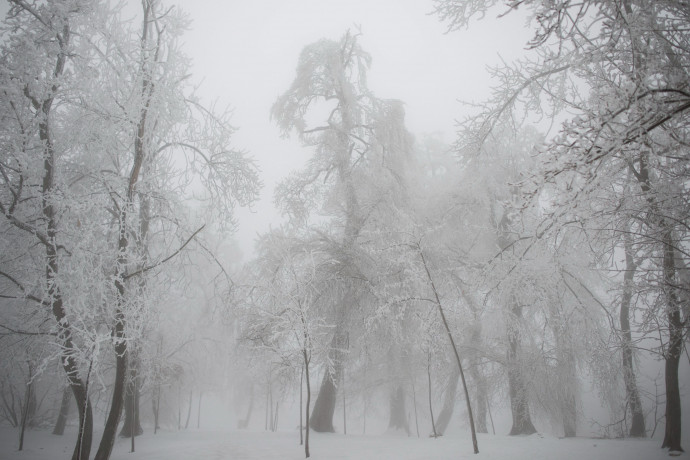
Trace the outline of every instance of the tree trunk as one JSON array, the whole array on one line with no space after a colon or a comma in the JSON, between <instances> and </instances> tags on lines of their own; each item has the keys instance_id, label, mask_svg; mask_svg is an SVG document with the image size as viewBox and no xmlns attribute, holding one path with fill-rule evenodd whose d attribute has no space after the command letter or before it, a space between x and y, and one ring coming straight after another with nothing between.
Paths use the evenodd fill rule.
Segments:
<instances>
[{"instance_id":1,"label":"tree trunk","mask_svg":"<svg viewBox=\"0 0 690 460\"><path fill-rule=\"evenodd\" d=\"M199 394L198 405L197 424L197 429L201 428L200 427L201 408L202 398L203 393L201 390Z\"/></svg>"},{"instance_id":2,"label":"tree trunk","mask_svg":"<svg viewBox=\"0 0 690 460\"><path fill-rule=\"evenodd\" d=\"M420 436L418 419L418 415L416 399L416 393L414 383L412 385L413 397L413 401L415 417L415 421L417 437L419 438Z\"/></svg>"},{"instance_id":3,"label":"tree trunk","mask_svg":"<svg viewBox=\"0 0 690 460\"><path fill-rule=\"evenodd\" d=\"M305 457L308 458L310 457L309 446L310 422L310 413L311 391L310 381L309 366L309 358L306 349L303 352L306 385L307 389L307 393L305 413L306 422L305 443Z\"/></svg>"},{"instance_id":4,"label":"tree trunk","mask_svg":"<svg viewBox=\"0 0 690 460\"><path fill-rule=\"evenodd\" d=\"M157 434L158 429L160 429L159 422L160 404L161 388L161 384L156 384L155 389L154 396L152 399L152 404L154 419L154 434Z\"/></svg>"},{"instance_id":5,"label":"tree trunk","mask_svg":"<svg viewBox=\"0 0 690 460\"><path fill-rule=\"evenodd\" d=\"M18 451L23 451L24 437L25 431L29 416L32 387L31 378L32 370L30 366L29 371L29 381L26 385L25 396L25 400L22 408L22 412L19 443Z\"/></svg>"},{"instance_id":6,"label":"tree trunk","mask_svg":"<svg viewBox=\"0 0 690 460\"><path fill-rule=\"evenodd\" d=\"M302 364L302 370L299 376L299 444L300 446L304 445L304 411L303 413L304 407L304 364Z\"/></svg>"},{"instance_id":7,"label":"tree trunk","mask_svg":"<svg viewBox=\"0 0 690 460\"><path fill-rule=\"evenodd\" d=\"M193 395L193 392L194 391L190 390L189 402L188 407L188 412L186 418L185 427L183 428L188 429L189 424L192 410Z\"/></svg>"},{"instance_id":8,"label":"tree trunk","mask_svg":"<svg viewBox=\"0 0 690 460\"><path fill-rule=\"evenodd\" d=\"M519 321L522 315L522 308L515 305L512 309L513 316L508 322L508 339L509 345L507 357L509 392L512 416L512 426L509 435L528 435L537 432L531 420L526 390L518 357L519 344L520 340Z\"/></svg>"},{"instance_id":9,"label":"tree trunk","mask_svg":"<svg viewBox=\"0 0 690 460\"><path fill-rule=\"evenodd\" d=\"M487 423L487 387L486 380L483 375L479 376L480 372L473 376L476 387L475 399L476 403L475 405L477 426L477 432L482 433L488 433Z\"/></svg>"},{"instance_id":10,"label":"tree trunk","mask_svg":"<svg viewBox=\"0 0 690 460\"><path fill-rule=\"evenodd\" d=\"M410 434L409 427L407 421L405 405L405 398L402 386L398 386L391 396L390 401L390 415L388 429L391 430L404 430L409 437Z\"/></svg>"},{"instance_id":11,"label":"tree trunk","mask_svg":"<svg viewBox=\"0 0 690 460\"><path fill-rule=\"evenodd\" d=\"M238 420L238 429L247 429L253 411L254 393L254 388L253 384L250 384L250 399L247 411L244 419Z\"/></svg>"},{"instance_id":12,"label":"tree trunk","mask_svg":"<svg viewBox=\"0 0 690 460\"><path fill-rule=\"evenodd\" d=\"M481 368L481 358L476 350L480 349L482 345L482 326L480 317L481 313L474 300L468 292L469 288L461 281L460 285L463 292L463 297L472 311L473 319L473 324L470 338L475 350L471 352L469 359L469 366L468 370L475 387L475 403L474 407L476 415L476 426L477 432L484 433L488 433L486 419L488 405L487 400L488 383L484 374ZM457 388L457 378L455 385Z\"/></svg>"},{"instance_id":13,"label":"tree trunk","mask_svg":"<svg viewBox=\"0 0 690 460\"><path fill-rule=\"evenodd\" d=\"M629 236L626 236L624 245L626 260L626 269L624 275L623 295L622 295L620 311L621 347L623 366L623 374L626 392L626 400L632 416L632 422L630 427L629 436L634 437L646 437L646 431L644 415L642 411L642 407L641 400L637 386L633 365L633 352L629 316L630 303L632 298L633 280L636 269L636 265L634 260Z\"/></svg>"},{"instance_id":14,"label":"tree trunk","mask_svg":"<svg viewBox=\"0 0 690 460\"><path fill-rule=\"evenodd\" d=\"M665 435L661 448L667 448L671 451L683 452L681 445L681 402L678 377L678 370L683 347L683 322L681 318L680 304L676 288L676 273L674 253L674 242L670 229L663 235L663 271L667 303L667 316L669 331L669 339L665 357L666 415Z\"/></svg>"},{"instance_id":15,"label":"tree trunk","mask_svg":"<svg viewBox=\"0 0 690 460\"><path fill-rule=\"evenodd\" d=\"M444 313L440 298L422 250L418 244L417 248L424 267L429 282L433 292L436 304L455 357L464 391L469 424L470 426L474 453L478 454L479 452L474 419L469 393L459 353L449 326Z\"/></svg>"},{"instance_id":16,"label":"tree trunk","mask_svg":"<svg viewBox=\"0 0 690 460\"><path fill-rule=\"evenodd\" d=\"M339 381L342 371L342 354L340 350L340 346L344 339L344 334L340 331L336 331L332 340L330 354L331 361L335 364L331 372L327 369L324 375L322 382L311 416L311 426L314 431L319 432L335 432L333 425L333 420L337 398L337 387L335 382Z\"/></svg>"},{"instance_id":17,"label":"tree trunk","mask_svg":"<svg viewBox=\"0 0 690 460\"><path fill-rule=\"evenodd\" d=\"M64 432L69 414L70 406L71 406L72 394L70 387L68 386L63 390L63 394L61 400L60 408L52 434L62 436Z\"/></svg>"},{"instance_id":18,"label":"tree trunk","mask_svg":"<svg viewBox=\"0 0 690 460\"><path fill-rule=\"evenodd\" d=\"M62 350L61 361L78 405L80 426L72 460L87 460L90 454L93 430L92 412L88 398L88 392L86 386L79 376L78 367L74 354L72 327L68 321L58 281L59 269L57 242L58 227L57 212L51 198L55 193L55 154L50 123L53 100L52 96L40 103L41 119L39 126L39 136L44 146L44 172L41 189L43 214L47 224L47 239L50 244L45 244L46 258L46 271L47 299L52 299L51 310L58 326L57 341ZM70 27L66 23L58 40L61 47L53 74L55 78L62 75L67 57L66 47L70 41ZM53 88L53 96L57 88Z\"/></svg>"},{"instance_id":19,"label":"tree trunk","mask_svg":"<svg viewBox=\"0 0 690 460\"><path fill-rule=\"evenodd\" d=\"M125 384L127 372L127 345L124 339L124 316L122 312L118 310L116 319L115 334L116 369L114 389L110 408L99 447L94 460L109 460L115 440L118 427L124 403Z\"/></svg>"},{"instance_id":20,"label":"tree trunk","mask_svg":"<svg viewBox=\"0 0 690 460\"><path fill-rule=\"evenodd\" d=\"M138 436L144 433L140 423L139 408L140 391L137 382L137 364L132 363L128 372L129 376L126 386L124 404L124 423L118 436L128 438L134 436Z\"/></svg>"},{"instance_id":21,"label":"tree trunk","mask_svg":"<svg viewBox=\"0 0 690 460\"><path fill-rule=\"evenodd\" d=\"M457 366L451 366L452 370L450 375L448 377L447 383L444 395L444 401L441 412L439 414L436 421L436 433L441 436L445 433L453 414L456 401L457 391L458 384L460 380L460 373Z\"/></svg>"},{"instance_id":22,"label":"tree trunk","mask_svg":"<svg viewBox=\"0 0 690 460\"><path fill-rule=\"evenodd\" d=\"M427 364L428 388L428 399L430 412L430 416L432 425L432 435L435 439L441 434L437 432L436 425L434 418L433 410L432 397L432 384L430 368L430 356L428 356L429 360Z\"/></svg>"}]
</instances>

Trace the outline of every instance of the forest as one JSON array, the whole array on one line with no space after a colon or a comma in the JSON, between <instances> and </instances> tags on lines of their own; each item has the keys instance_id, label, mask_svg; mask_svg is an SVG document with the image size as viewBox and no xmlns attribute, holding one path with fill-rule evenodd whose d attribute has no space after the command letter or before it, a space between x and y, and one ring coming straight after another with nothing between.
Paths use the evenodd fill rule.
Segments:
<instances>
[{"instance_id":1,"label":"forest","mask_svg":"<svg viewBox=\"0 0 690 460\"><path fill-rule=\"evenodd\" d=\"M690 437L681 423L690 406L690 4L684 0L428 0L428 12L450 35L481 26L483 18L525 14L530 28L524 56L485 69L492 90L484 100L467 103L450 143L437 133L412 132L406 124L406 101L377 96L369 84L378 57L363 47L364 31L356 25L302 46L287 83L264 111L277 134L297 145L307 160L277 180L272 198L277 214L247 248L234 239L244 209L252 209L262 197L265 177L252 151L234 141L243 125L231 109L199 95L200 80L184 47L191 19L173 0L8 0L0 34L0 416L0 457L37 459L37 439L60 439L70 450L44 458L114 460L120 451L136 453L141 436L153 435L161 446L183 432L201 439L212 418L253 450L284 432L290 439L290 458L329 458L326 447L418 437L422 452L411 458L471 458L493 444L553 441L624 439L626 449L645 438L663 455L682 455ZM380 458L363 446L354 458Z\"/></svg>"}]
</instances>

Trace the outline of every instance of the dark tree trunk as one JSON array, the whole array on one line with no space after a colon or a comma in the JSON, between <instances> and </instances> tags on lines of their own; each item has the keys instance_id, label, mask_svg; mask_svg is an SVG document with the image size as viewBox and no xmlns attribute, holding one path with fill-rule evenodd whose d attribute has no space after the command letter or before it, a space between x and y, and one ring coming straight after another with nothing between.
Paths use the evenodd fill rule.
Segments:
<instances>
[{"instance_id":1,"label":"dark tree trunk","mask_svg":"<svg viewBox=\"0 0 690 460\"><path fill-rule=\"evenodd\" d=\"M124 422L119 434L120 437L130 438L133 435L138 436L144 433L140 423L140 412L139 408L140 392L137 380L137 365L133 363L128 372L129 376L126 387L124 402Z\"/></svg>"},{"instance_id":2,"label":"dark tree trunk","mask_svg":"<svg viewBox=\"0 0 690 460\"><path fill-rule=\"evenodd\" d=\"M405 402L405 398L402 386L398 386L391 396L390 401L390 416L388 428L390 430L404 430L409 437L410 433L406 415Z\"/></svg>"},{"instance_id":3,"label":"dark tree trunk","mask_svg":"<svg viewBox=\"0 0 690 460\"><path fill-rule=\"evenodd\" d=\"M303 350L304 365L305 371L306 388L307 394L306 401L305 416L306 420L305 441L305 457L308 458L310 457L309 445L310 425L310 413L311 391L310 381L309 366L310 359L306 350Z\"/></svg>"},{"instance_id":4,"label":"dark tree trunk","mask_svg":"<svg viewBox=\"0 0 690 460\"><path fill-rule=\"evenodd\" d=\"M50 97L40 103L33 101L34 107L41 112L42 120L39 124L39 136L43 144L44 170L42 185L42 211L47 224L47 243L44 243L46 254L46 263L47 299L52 299L51 309L58 326L57 341L62 349L61 361L78 405L80 425L72 460L87 460L90 454L93 428L92 412L88 398L87 387L79 376L78 365L75 361L72 328L67 317L58 283L59 268L57 242L58 227L57 212L50 197L55 193L55 154L50 123L53 97L58 88L54 87ZM57 38L61 47L53 74L56 79L63 73L67 57L66 48L70 41L70 26L66 23Z\"/></svg>"},{"instance_id":5,"label":"dark tree trunk","mask_svg":"<svg viewBox=\"0 0 690 460\"><path fill-rule=\"evenodd\" d=\"M160 405L161 387L158 383L155 388L154 395L152 399L152 407L154 418L154 434L157 434L158 429L160 429L159 422Z\"/></svg>"},{"instance_id":6,"label":"dark tree trunk","mask_svg":"<svg viewBox=\"0 0 690 460\"><path fill-rule=\"evenodd\" d=\"M335 409L337 390L334 382L335 378L332 373L327 371L324 376L311 416L311 428L317 432L335 432L333 425L333 418ZM340 368L340 364L336 363L335 366Z\"/></svg>"},{"instance_id":7,"label":"dark tree trunk","mask_svg":"<svg viewBox=\"0 0 690 460\"><path fill-rule=\"evenodd\" d=\"M683 322L681 318L680 304L676 288L676 273L674 253L674 243L672 235L669 229L664 235L663 273L667 300L667 316L669 331L669 340L665 356L666 416L665 436L661 448L667 448L671 451L683 452L681 445L681 402L678 377L678 370L683 347Z\"/></svg>"},{"instance_id":8,"label":"dark tree trunk","mask_svg":"<svg viewBox=\"0 0 690 460\"><path fill-rule=\"evenodd\" d=\"M314 431L319 432L335 432L333 425L333 420L337 398L337 389L336 382L340 380L342 371L342 355L340 347L344 339L344 334L340 331L336 331L331 344L330 358L334 364L333 372L326 371L311 415L311 426Z\"/></svg>"},{"instance_id":9,"label":"dark tree trunk","mask_svg":"<svg viewBox=\"0 0 690 460\"><path fill-rule=\"evenodd\" d=\"M513 316L508 323L508 340L509 344L507 356L509 392L512 416L512 426L509 435L527 435L535 433L536 430L531 420L530 412L527 397L527 393L519 363L518 354L520 340L519 321L522 315L522 308L515 305L512 309Z\"/></svg>"},{"instance_id":10,"label":"dark tree trunk","mask_svg":"<svg viewBox=\"0 0 690 460\"><path fill-rule=\"evenodd\" d=\"M21 413L22 415L21 419L20 434L18 451L22 451L24 442L24 436L29 417L32 390L31 377L32 370L30 366L29 371L29 381L26 386L24 404L23 404Z\"/></svg>"},{"instance_id":11,"label":"dark tree trunk","mask_svg":"<svg viewBox=\"0 0 690 460\"><path fill-rule=\"evenodd\" d=\"M632 248L628 237L627 236L625 242L626 270L624 276L624 283L620 311L621 343L621 347L623 366L623 374L626 392L626 398L632 417L629 436L634 437L646 437L646 432L645 421L640 397L636 382L633 364L633 358L632 339L630 327L629 314L630 305L632 297L633 280L636 269L636 265L633 257Z\"/></svg>"},{"instance_id":12,"label":"dark tree trunk","mask_svg":"<svg viewBox=\"0 0 690 460\"><path fill-rule=\"evenodd\" d=\"M116 342L115 346L116 358L116 369L114 386L112 399L110 408L99 447L93 460L109 460L115 440L118 427L124 403L125 384L127 372L127 345L124 339L124 316L122 312L118 310L116 318L116 324L114 334Z\"/></svg>"},{"instance_id":13,"label":"dark tree trunk","mask_svg":"<svg viewBox=\"0 0 690 460\"><path fill-rule=\"evenodd\" d=\"M302 372L300 372L299 381L299 444L300 446L304 445L304 409L304 364L302 364Z\"/></svg>"},{"instance_id":14,"label":"dark tree trunk","mask_svg":"<svg viewBox=\"0 0 690 460\"><path fill-rule=\"evenodd\" d=\"M432 436L435 438L441 434L437 432L436 423L434 419L432 399L432 382L430 368L430 359L427 364L428 389L428 398L430 413L430 417L432 425Z\"/></svg>"},{"instance_id":15,"label":"dark tree trunk","mask_svg":"<svg viewBox=\"0 0 690 460\"><path fill-rule=\"evenodd\" d=\"M69 386L63 390L63 394L61 399L61 403L58 415L52 434L63 436L69 414L69 410L71 405L72 393Z\"/></svg>"},{"instance_id":16,"label":"dark tree trunk","mask_svg":"<svg viewBox=\"0 0 690 460\"><path fill-rule=\"evenodd\" d=\"M197 424L197 429L201 428L200 427L201 410L202 404L202 397L203 393L204 392L200 391L198 401L198 405Z\"/></svg>"},{"instance_id":17,"label":"dark tree trunk","mask_svg":"<svg viewBox=\"0 0 690 460\"><path fill-rule=\"evenodd\" d=\"M71 460L88 460L91 450L93 431L93 418L91 404L88 395L87 386L77 376L76 365L73 378L68 374L72 382L70 386L76 402L79 413L79 427L76 446ZM73 358L67 358L65 361L73 362ZM65 367L73 367L71 366L65 365Z\"/></svg>"}]
</instances>

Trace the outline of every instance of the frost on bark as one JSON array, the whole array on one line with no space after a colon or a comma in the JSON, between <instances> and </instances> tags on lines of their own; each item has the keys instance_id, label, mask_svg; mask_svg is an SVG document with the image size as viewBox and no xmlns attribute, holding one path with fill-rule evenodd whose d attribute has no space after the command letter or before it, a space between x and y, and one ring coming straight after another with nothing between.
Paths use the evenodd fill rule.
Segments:
<instances>
[{"instance_id":1,"label":"frost on bark","mask_svg":"<svg viewBox=\"0 0 690 460\"><path fill-rule=\"evenodd\" d=\"M532 423L527 395L527 389L523 379L523 375L519 359L520 339L519 321L522 316L522 307L516 305L512 307L511 311L512 315L508 322L508 332L507 371L508 375L509 393L512 417L512 425L509 435L527 435L535 433L537 431Z\"/></svg>"},{"instance_id":2,"label":"frost on bark","mask_svg":"<svg viewBox=\"0 0 690 460\"><path fill-rule=\"evenodd\" d=\"M629 432L629 436L634 437L646 437L646 432L645 421L639 391L637 386L633 364L633 348L631 331L630 326L630 308L633 291L633 281L636 269L636 264L633 257L633 250L630 242L630 238L626 236L624 246L626 262L624 278L623 292L620 309L621 348L623 369L623 374L626 393L626 400L629 407L632 418Z\"/></svg>"},{"instance_id":3,"label":"frost on bark","mask_svg":"<svg viewBox=\"0 0 690 460\"><path fill-rule=\"evenodd\" d=\"M682 432L681 427L681 402L678 375L680 360L683 349L683 322L681 318L681 307L676 285L677 281L674 248L676 247L671 231L667 230L663 236L663 278L665 285L666 303L666 312L669 330L669 335L667 347L665 354L666 422L664 439L661 448L667 448L671 451L683 452L681 445Z\"/></svg>"},{"instance_id":4,"label":"frost on bark","mask_svg":"<svg viewBox=\"0 0 690 460\"><path fill-rule=\"evenodd\" d=\"M138 361L131 365L129 370L125 392L124 405L124 422L119 434L120 437L130 438L132 435L137 436L143 434L143 429L140 422L139 408L140 392L138 381Z\"/></svg>"},{"instance_id":5,"label":"frost on bark","mask_svg":"<svg viewBox=\"0 0 690 460\"><path fill-rule=\"evenodd\" d=\"M12 34L3 35L3 44L15 43L2 50L2 84L4 89L2 103L12 116L3 115L3 125L10 129L1 134L20 135L17 151L4 158L0 167L3 175L2 186L7 188L9 200L0 202L0 211L11 227L32 236L41 249L43 258L41 265L44 290L40 298L34 299L54 318L55 342L60 351L59 358L78 407L79 421L77 440L72 456L73 460L87 459L91 448L93 422L87 384L80 374L77 333L70 320L62 289L62 258L64 253L60 203L57 197L61 196L60 172L62 167L61 152L56 149L55 124L55 108L60 104L68 76L65 71L73 51L73 33L71 20L82 12L79 6L68 12L57 4L49 3L37 9L34 4L12 0L13 14L6 17L11 23ZM30 203L38 203L40 207L36 214L29 217L20 209ZM31 298L19 281L3 273L27 298ZM34 163L36 171L29 170L28 165ZM9 174L7 167L14 160L17 164L9 168ZM24 120L27 115L33 120Z\"/></svg>"},{"instance_id":6,"label":"frost on bark","mask_svg":"<svg viewBox=\"0 0 690 460\"><path fill-rule=\"evenodd\" d=\"M329 353L329 357L334 364L333 368L326 371L321 384L318 395L316 399L310 419L311 428L315 431L320 432L335 432L333 424L333 418L337 401L337 395L338 389L336 383L340 381L343 367L341 346L344 341L344 336L340 335L334 335Z\"/></svg>"}]
</instances>

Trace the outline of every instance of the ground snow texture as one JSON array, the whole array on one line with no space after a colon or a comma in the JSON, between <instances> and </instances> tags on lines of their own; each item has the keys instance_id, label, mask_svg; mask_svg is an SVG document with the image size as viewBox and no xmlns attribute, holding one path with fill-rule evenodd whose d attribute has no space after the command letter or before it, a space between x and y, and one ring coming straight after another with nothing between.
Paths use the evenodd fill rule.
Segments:
<instances>
[{"instance_id":1,"label":"ground snow texture","mask_svg":"<svg viewBox=\"0 0 690 460\"><path fill-rule=\"evenodd\" d=\"M366 460L370 459L423 460L495 459L500 460L643 460L670 459L668 452L661 449L659 439L643 439L607 440L587 438L561 439L540 434L524 437L482 435L478 436L480 455L474 455L469 434L443 437L437 439L394 436L390 435L372 436L311 433L311 458L315 460ZM221 431L188 430L184 431L162 431L155 435L148 433L136 438L134 454L130 452L130 439L117 439L111 460L296 460L304 458L304 449L299 444L299 432ZM51 435L49 431L30 431L25 434L25 450L18 452L18 431L3 427L0 431L0 459L45 460L70 459L73 446L74 433L70 432L61 437ZM684 453L678 459L690 459L690 454Z\"/></svg>"}]
</instances>

